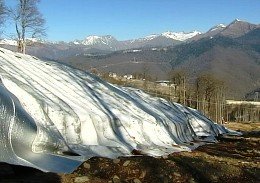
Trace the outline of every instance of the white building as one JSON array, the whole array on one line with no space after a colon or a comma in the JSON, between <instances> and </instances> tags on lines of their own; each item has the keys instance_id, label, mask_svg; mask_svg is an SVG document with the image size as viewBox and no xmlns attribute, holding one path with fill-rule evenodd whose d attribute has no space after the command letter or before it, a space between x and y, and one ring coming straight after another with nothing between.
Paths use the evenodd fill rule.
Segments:
<instances>
[{"instance_id":1,"label":"white building","mask_svg":"<svg viewBox=\"0 0 260 183\"><path fill-rule=\"evenodd\" d=\"M115 73L109 73L109 77L111 77L116 78L117 76L117 74Z\"/></svg>"},{"instance_id":2,"label":"white building","mask_svg":"<svg viewBox=\"0 0 260 183\"><path fill-rule=\"evenodd\" d=\"M124 75L124 78L128 80L133 79L133 75L127 74L129 75Z\"/></svg>"}]
</instances>

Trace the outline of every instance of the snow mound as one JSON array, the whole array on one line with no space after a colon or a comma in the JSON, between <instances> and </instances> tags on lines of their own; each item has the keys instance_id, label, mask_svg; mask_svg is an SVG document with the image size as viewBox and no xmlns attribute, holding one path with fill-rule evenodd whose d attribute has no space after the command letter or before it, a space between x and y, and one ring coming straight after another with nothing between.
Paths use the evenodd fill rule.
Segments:
<instances>
[{"instance_id":1,"label":"snow mound","mask_svg":"<svg viewBox=\"0 0 260 183\"><path fill-rule=\"evenodd\" d=\"M227 129L214 123L195 110L176 103L172 103L160 98L156 98L136 89L119 87L108 83L89 73L77 70L59 63L48 61L43 61L31 56L12 52L4 49L0 49L0 120L1 124L0 133L0 161L15 164L33 167L46 171L59 172L71 172L85 160L95 156L99 156L113 158L132 155L133 149L152 156L159 156L180 151L189 151L206 141L214 142L217 135L224 133L231 133Z\"/></svg>"}]
</instances>

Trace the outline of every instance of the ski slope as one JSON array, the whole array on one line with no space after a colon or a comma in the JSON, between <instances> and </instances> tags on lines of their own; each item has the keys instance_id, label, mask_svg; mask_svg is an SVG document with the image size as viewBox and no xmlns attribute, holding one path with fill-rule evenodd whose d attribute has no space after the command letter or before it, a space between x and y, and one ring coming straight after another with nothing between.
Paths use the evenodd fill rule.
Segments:
<instances>
[{"instance_id":1,"label":"ski slope","mask_svg":"<svg viewBox=\"0 0 260 183\"><path fill-rule=\"evenodd\" d=\"M34 167L44 171L59 172L71 172L85 160L95 156L114 158L121 156L131 156L133 150L137 150L145 154L153 156L160 156L174 152L185 151L190 151L207 141L214 142L217 135L225 133L235 133L213 122L195 110L176 103L172 103L160 98L153 97L137 89L119 87L106 82L96 76L59 63L48 61L43 61L29 55L24 55L0 48L0 137L0 161L15 164Z\"/></svg>"}]
</instances>

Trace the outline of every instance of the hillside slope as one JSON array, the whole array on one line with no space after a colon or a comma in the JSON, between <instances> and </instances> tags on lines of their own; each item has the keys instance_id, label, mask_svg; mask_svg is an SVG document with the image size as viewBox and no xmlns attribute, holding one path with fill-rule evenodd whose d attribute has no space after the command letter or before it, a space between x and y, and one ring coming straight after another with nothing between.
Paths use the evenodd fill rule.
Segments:
<instances>
[{"instance_id":1,"label":"hillside slope","mask_svg":"<svg viewBox=\"0 0 260 183\"><path fill-rule=\"evenodd\" d=\"M244 42L240 43L242 38L236 39L232 39L224 37L217 37L210 39L204 39L191 43L187 45L179 46L181 47L172 51L177 55L175 59L171 61L173 68L184 69L189 71L190 76L197 76L202 73L208 73L212 74L224 82L228 88L228 97L239 99L243 98L246 93L260 86L260 52L257 51L258 45ZM258 39L260 39L260 35L258 35Z\"/></svg>"}]
</instances>

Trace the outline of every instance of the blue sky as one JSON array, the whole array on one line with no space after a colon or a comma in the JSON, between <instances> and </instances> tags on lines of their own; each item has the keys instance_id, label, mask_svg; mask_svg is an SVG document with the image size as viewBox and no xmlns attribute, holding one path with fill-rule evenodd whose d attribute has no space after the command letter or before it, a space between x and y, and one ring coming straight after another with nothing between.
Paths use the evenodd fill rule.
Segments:
<instances>
[{"instance_id":1,"label":"blue sky","mask_svg":"<svg viewBox=\"0 0 260 183\"><path fill-rule=\"evenodd\" d=\"M42 0L38 7L46 20L47 34L47 39L54 41L69 41L77 39L83 39L90 35L113 35L119 40L126 40L145 36L156 33L161 33L167 31L183 31L188 32L194 30L205 32L214 25L221 23L228 24L236 18L258 24L260 23L260 0ZM12 24L8 23L5 30L5 34L9 34L14 29ZM13 5L16 0L6 0L7 5Z\"/></svg>"}]
</instances>

